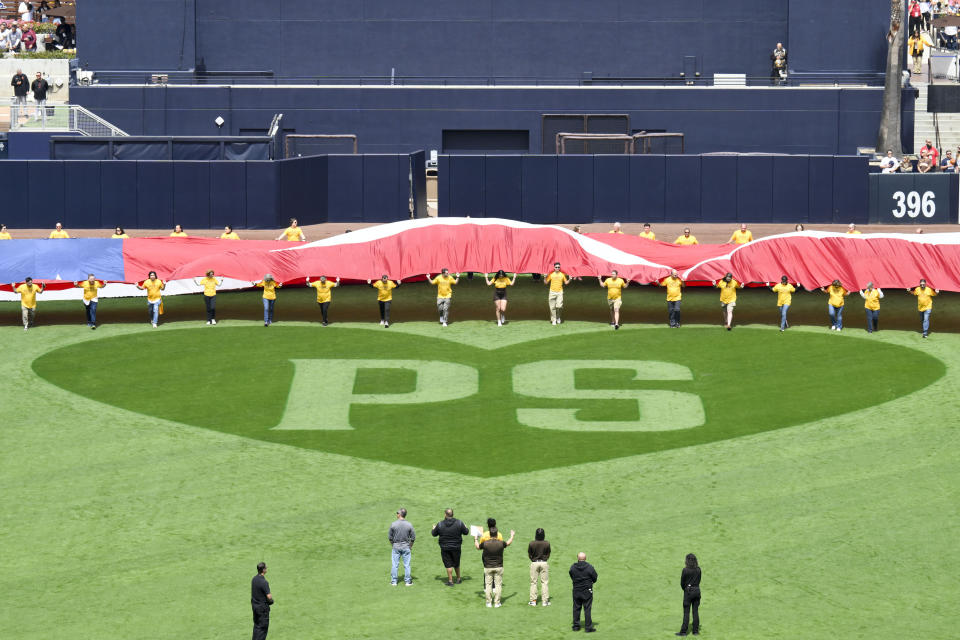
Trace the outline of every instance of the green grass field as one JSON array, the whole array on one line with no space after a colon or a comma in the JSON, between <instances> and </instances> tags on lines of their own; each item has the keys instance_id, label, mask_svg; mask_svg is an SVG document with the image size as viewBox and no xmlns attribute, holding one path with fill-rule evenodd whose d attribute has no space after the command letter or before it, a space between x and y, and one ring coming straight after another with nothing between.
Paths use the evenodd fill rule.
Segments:
<instances>
[{"instance_id":1,"label":"green grass field","mask_svg":"<svg viewBox=\"0 0 960 640\"><path fill-rule=\"evenodd\" d=\"M5 511L0 536L12 599L0 612L5 638L243 638L250 632L249 585L257 561L265 559L276 600L270 638L368 638L433 636L555 638L569 633L569 566L583 550L599 572L593 615L603 638L671 638L681 622L679 575L685 553L696 552L703 568L702 636L720 638L905 638L950 635L946 614L955 594L950 559L957 524L957 434L960 336L944 332L920 340L912 298L887 295L878 335L864 333L861 306L852 299L843 335L826 331L824 296L797 295L792 330L782 334L773 326L772 293L746 292L737 311L738 328L723 332L713 292L689 292L682 330L666 330L662 291L628 289L623 330L606 327L602 290L581 283L568 294L568 321L556 328L546 322L542 285L518 286L505 328L493 324L489 290L473 282L456 294L451 326L442 329L432 320L431 289L417 284L397 291L392 328L378 328L372 292L361 287L335 292L331 327L319 328L308 291L281 291L276 326L264 329L253 293L222 295L218 327L203 326L203 305L196 297L168 298L164 325L150 329L142 301L101 300L99 331L84 329L80 304L42 301L36 330L22 332L11 304L0 314L0 383L4 392L2 481ZM518 538L506 554L503 609L484 608L479 554L465 541L463 585L449 589L430 529L448 505L470 525L492 515ZM414 588L390 587L387 529L398 506L406 507L419 536L413 559ZM527 607L528 569L525 548L539 526L553 545L551 608ZM325 360L440 361L454 376L421 391L411 369L369 363L349 377ZM562 360L582 362L571 398L540 398L562 375L562 367L546 368L542 388L521 375L523 365ZM955 326L950 296L936 303L933 330ZM529 410L570 410L552 418L562 430L535 427ZM410 405L402 399L435 390L464 397ZM331 409L348 393L357 398L340 429ZM679 423L657 423L654 403L666 398ZM296 419L304 429L274 429ZM690 375L663 375L673 365Z\"/></svg>"}]
</instances>

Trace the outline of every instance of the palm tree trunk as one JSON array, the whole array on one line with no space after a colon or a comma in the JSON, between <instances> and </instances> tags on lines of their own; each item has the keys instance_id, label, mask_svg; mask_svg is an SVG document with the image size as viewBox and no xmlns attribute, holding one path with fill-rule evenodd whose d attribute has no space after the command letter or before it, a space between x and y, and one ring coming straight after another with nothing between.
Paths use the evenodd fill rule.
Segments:
<instances>
[{"instance_id":1,"label":"palm tree trunk","mask_svg":"<svg viewBox=\"0 0 960 640\"><path fill-rule=\"evenodd\" d=\"M885 83L880 125L876 147L877 153L884 154L889 148L898 158L902 155L901 132L901 113L902 75L904 55L904 32L903 25L905 0L891 0L891 10L890 29L887 36L888 44Z\"/></svg>"}]
</instances>

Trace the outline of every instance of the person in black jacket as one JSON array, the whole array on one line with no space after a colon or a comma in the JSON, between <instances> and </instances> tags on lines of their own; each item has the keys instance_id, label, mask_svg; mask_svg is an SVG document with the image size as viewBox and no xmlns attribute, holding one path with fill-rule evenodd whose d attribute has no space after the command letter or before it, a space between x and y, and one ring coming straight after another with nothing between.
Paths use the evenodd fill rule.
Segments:
<instances>
[{"instance_id":1,"label":"person in black jacket","mask_svg":"<svg viewBox=\"0 0 960 640\"><path fill-rule=\"evenodd\" d=\"M700 629L698 610L701 597L700 589L701 573L696 556L690 552L685 559L685 566L682 571L680 581L683 592L683 620L681 630L675 635L680 636L687 636L690 609L693 608L692 635L698 635Z\"/></svg>"},{"instance_id":2,"label":"person in black jacket","mask_svg":"<svg viewBox=\"0 0 960 640\"><path fill-rule=\"evenodd\" d=\"M251 588L251 601L254 623L252 640L265 640L268 632L270 607L275 603L268 583L265 577L267 566L263 561L257 564L257 575L252 579Z\"/></svg>"},{"instance_id":3,"label":"person in black jacket","mask_svg":"<svg viewBox=\"0 0 960 640\"><path fill-rule=\"evenodd\" d=\"M37 71L35 80L31 83L30 87L33 93L36 104L35 121L41 119L41 115L46 122L46 107L47 93L49 89L49 83L43 77L41 73Z\"/></svg>"},{"instance_id":4,"label":"person in black jacket","mask_svg":"<svg viewBox=\"0 0 960 640\"><path fill-rule=\"evenodd\" d=\"M577 632L580 628L581 607L583 609L586 632L592 632L596 630L592 622L592 614L593 584L597 581L598 577L597 573L592 565L586 562L586 554L581 551L578 555L578 561L571 566L569 572L573 585L573 622L572 629Z\"/></svg>"},{"instance_id":5,"label":"person in black jacket","mask_svg":"<svg viewBox=\"0 0 960 640\"><path fill-rule=\"evenodd\" d=\"M469 534L469 530L462 521L453 517L453 509L449 508L445 510L445 519L435 524L431 531L432 536L437 537L441 553L441 558L448 576L446 586L454 586L453 577L453 571L456 570L456 584L462 583L460 564L461 554L462 536Z\"/></svg>"},{"instance_id":6,"label":"person in black jacket","mask_svg":"<svg viewBox=\"0 0 960 640\"><path fill-rule=\"evenodd\" d=\"M12 77L11 85L14 91L14 96L11 113L11 121L16 122L18 118L22 115L21 111L25 108L26 102L26 97L30 84L29 78L18 68L16 74Z\"/></svg>"}]
</instances>

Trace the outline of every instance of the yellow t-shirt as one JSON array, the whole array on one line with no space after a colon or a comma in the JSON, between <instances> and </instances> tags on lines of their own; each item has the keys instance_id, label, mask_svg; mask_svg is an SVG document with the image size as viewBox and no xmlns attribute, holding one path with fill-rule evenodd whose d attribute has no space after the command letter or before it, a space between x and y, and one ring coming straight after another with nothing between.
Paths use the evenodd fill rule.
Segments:
<instances>
[{"instance_id":1,"label":"yellow t-shirt","mask_svg":"<svg viewBox=\"0 0 960 640\"><path fill-rule=\"evenodd\" d=\"M443 299L447 299L452 297L452 289L455 279L454 277L449 275L445 276L440 274L430 281L430 282L438 287L437 297Z\"/></svg>"},{"instance_id":2,"label":"yellow t-shirt","mask_svg":"<svg viewBox=\"0 0 960 640\"><path fill-rule=\"evenodd\" d=\"M667 288L667 294L666 301L677 301L681 300L682 294L682 281L680 278L676 278L672 276L668 276L659 285Z\"/></svg>"},{"instance_id":3,"label":"yellow t-shirt","mask_svg":"<svg viewBox=\"0 0 960 640\"><path fill-rule=\"evenodd\" d=\"M737 245L749 243L753 240L752 232L748 230L742 231L738 229L731 235L730 241Z\"/></svg>"},{"instance_id":4,"label":"yellow t-shirt","mask_svg":"<svg viewBox=\"0 0 960 640\"><path fill-rule=\"evenodd\" d=\"M841 286L830 285L827 289L827 293L829 294L829 298L828 302L831 306L838 307L844 307L844 296L849 292Z\"/></svg>"},{"instance_id":5,"label":"yellow t-shirt","mask_svg":"<svg viewBox=\"0 0 960 640\"><path fill-rule=\"evenodd\" d=\"M142 287L147 290L147 298L149 302L155 302L161 300L161 290L165 287L165 283L159 279L152 280L147 278L142 284Z\"/></svg>"},{"instance_id":6,"label":"yellow t-shirt","mask_svg":"<svg viewBox=\"0 0 960 640\"><path fill-rule=\"evenodd\" d=\"M25 282L16 288L15 292L20 294L22 307L29 309L33 309L36 308L36 295L41 289L40 285L33 284L27 285Z\"/></svg>"},{"instance_id":7,"label":"yellow t-shirt","mask_svg":"<svg viewBox=\"0 0 960 640\"><path fill-rule=\"evenodd\" d=\"M505 276L503 277L495 278L493 282L494 286L499 289L504 289L508 286L513 284L510 278Z\"/></svg>"},{"instance_id":8,"label":"yellow t-shirt","mask_svg":"<svg viewBox=\"0 0 960 640\"><path fill-rule=\"evenodd\" d=\"M674 243L680 245L694 245L699 244L697 240L694 235L687 236L681 235L676 239Z\"/></svg>"},{"instance_id":9,"label":"yellow t-shirt","mask_svg":"<svg viewBox=\"0 0 960 640\"><path fill-rule=\"evenodd\" d=\"M114 233L111 237L113 239L122 239L129 238L128 234L124 233L122 234L118 234Z\"/></svg>"},{"instance_id":10,"label":"yellow t-shirt","mask_svg":"<svg viewBox=\"0 0 960 640\"><path fill-rule=\"evenodd\" d=\"M778 283L772 287L772 290L778 294L777 302L777 306L789 306L792 302L792 294L796 291L795 287L789 284Z\"/></svg>"},{"instance_id":11,"label":"yellow t-shirt","mask_svg":"<svg viewBox=\"0 0 960 640\"><path fill-rule=\"evenodd\" d=\"M218 280L214 277L210 277L206 276L200 280L199 283L204 289L204 295L208 297L215 296L217 292Z\"/></svg>"},{"instance_id":12,"label":"yellow t-shirt","mask_svg":"<svg viewBox=\"0 0 960 640\"><path fill-rule=\"evenodd\" d=\"M269 300L276 300L276 290L280 285L274 280L270 281L259 281L255 286L263 288L263 298Z\"/></svg>"},{"instance_id":13,"label":"yellow t-shirt","mask_svg":"<svg viewBox=\"0 0 960 640\"><path fill-rule=\"evenodd\" d=\"M240 240L239 235L235 232L234 232L226 233L226 232L220 235L220 239Z\"/></svg>"},{"instance_id":14,"label":"yellow t-shirt","mask_svg":"<svg viewBox=\"0 0 960 640\"><path fill-rule=\"evenodd\" d=\"M491 539L489 531L484 531L479 540L480 545L487 540ZM498 531L497 540L503 540L502 532Z\"/></svg>"},{"instance_id":15,"label":"yellow t-shirt","mask_svg":"<svg viewBox=\"0 0 960 640\"><path fill-rule=\"evenodd\" d=\"M562 292L563 290L564 283L568 276L562 272L552 271L545 277L545 281L549 284L551 292Z\"/></svg>"},{"instance_id":16,"label":"yellow t-shirt","mask_svg":"<svg viewBox=\"0 0 960 640\"><path fill-rule=\"evenodd\" d=\"M11 234L7 232L0 232L0 240L11 240L12 238Z\"/></svg>"},{"instance_id":17,"label":"yellow t-shirt","mask_svg":"<svg viewBox=\"0 0 960 640\"><path fill-rule=\"evenodd\" d=\"M59 231L55 230L50 233L49 238L54 239L68 239L70 236L66 231L62 230Z\"/></svg>"},{"instance_id":18,"label":"yellow t-shirt","mask_svg":"<svg viewBox=\"0 0 960 640\"><path fill-rule=\"evenodd\" d=\"M89 301L98 297L98 290L104 286L99 281L95 281L91 284L88 280L80 281L77 286L83 289L83 299Z\"/></svg>"},{"instance_id":19,"label":"yellow t-shirt","mask_svg":"<svg viewBox=\"0 0 960 640\"><path fill-rule=\"evenodd\" d=\"M736 290L739 284L734 278L729 283L724 280L720 280L715 286L721 290L720 300L722 304L728 304L736 302L737 294Z\"/></svg>"},{"instance_id":20,"label":"yellow t-shirt","mask_svg":"<svg viewBox=\"0 0 960 640\"><path fill-rule=\"evenodd\" d=\"M607 289L607 298L610 300L614 300L621 299L622 293L622 289L626 284L625 280L619 277L615 278L610 277L604 280L603 284Z\"/></svg>"},{"instance_id":21,"label":"yellow t-shirt","mask_svg":"<svg viewBox=\"0 0 960 640\"><path fill-rule=\"evenodd\" d=\"M651 240L656 240L655 233L651 231L649 232L640 232L639 237Z\"/></svg>"},{"instance_id":22,"label":"yellow t-shirt","mask_svg":"<svg viewBox=\"0 0 960 640\"><path fill-rule=\"evenodd\" d=\"M864 305L865 309L874 310L879 310L880 306L880 291L875 288L871 290L864 290Z\"/></svg>"},{"instance_id":23,"label":"yellow t-shirt","mask_svg":"<svg viewBox=\"0 0 960 640\"><path fill-rule=\"evenodd\" d=\"M937 295L936 291L928 287L916 287L912 292L913 295L917 296L918 308L919 313L932 309L932 298Z\"/></svg>"},{"instance_id":24,"label":"yellow t-shirt","mask_svg":"<svg viewBox=\"0 0 960 640\"><path fill-rule=\"evenodd\" d=\"M283 234L286 236L286 241L299 241L303 239L303 234L302 230L298 227L289 227L284 230Z\"/></svg>"},{"instance_id":25,"label":"yellow t-shirt","mask_svg":"<svg viewBox=\"0 0 960 640\"><path fill-rule=\"evenodd\" d=\"M182 232L171 232L168 237L188 237L187 233L180 231Z\"/></svg>"},{"instance_id":26,"label":"yellow t-shirt","mask_svg":"<svg viewBox=\"0 0 960 640\"><path fill-rule=\"evenodd\" d=\"M845 233L854 235L858 234L861 234L861 231L857 230L849 230Z\"/></svg>"},{"instance_id":27,"label":"yellow t-shirt","mask_svg":"<svg viewBox=\"0 0 960 640\"><path fill-rule=\"evenodd\" d=\"M318 281L311 282L310 286L316 289L318 303L331 302L331 289L338 286L337 282L328 280L324 282Z\"/></svg>"},{"instance_id":28,"label":"yellow t-shirt","mask_svg":"<svg viewBox=\"0 0 960 640\"><path fill-rule=\"evenodd\" d=\"M611 230L607 232L611 234L623 234L623 231L621 230Z\"/></svg>"},{"instance_id":29,"label":"yellow t-shirt","mask_svg":"<svg viewBox=\"0 0 960 640\"><path fill-rule=\"evenodd\" d=\"M392 280L388 280L385 282L381 280L378 280L372 283L372 286L378 290L378 301L384 302L388 301L392 301L392 291L397 285Z\"/></svg>"}]
</instances>

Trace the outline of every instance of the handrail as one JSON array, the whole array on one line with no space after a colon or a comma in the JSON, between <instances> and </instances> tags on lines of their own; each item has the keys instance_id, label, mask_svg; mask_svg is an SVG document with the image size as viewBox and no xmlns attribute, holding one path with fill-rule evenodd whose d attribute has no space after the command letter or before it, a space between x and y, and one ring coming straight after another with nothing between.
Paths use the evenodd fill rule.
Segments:
<instances>
[{"instance_id":1,"label":"handrail","mask_svg":"<svg viewBox=\"0 0 960 640\"><path fill-rule=\"evenodd\" d=\"M126 132L80 105L47 102L42 108L34 102L18 104L12 98L1 102L9 106L11 131L46 131L75 132L85 136L127 137Z\"/></svg>"}]
</instances>

